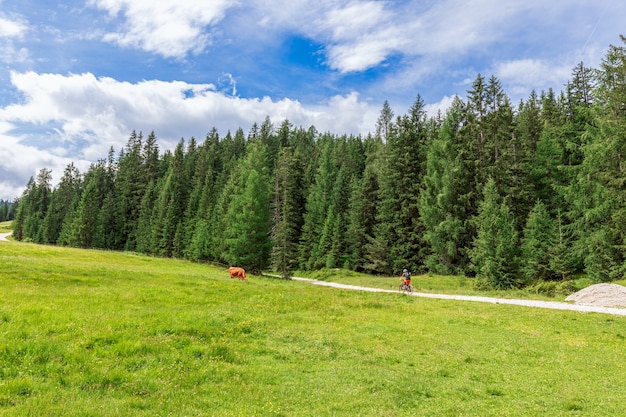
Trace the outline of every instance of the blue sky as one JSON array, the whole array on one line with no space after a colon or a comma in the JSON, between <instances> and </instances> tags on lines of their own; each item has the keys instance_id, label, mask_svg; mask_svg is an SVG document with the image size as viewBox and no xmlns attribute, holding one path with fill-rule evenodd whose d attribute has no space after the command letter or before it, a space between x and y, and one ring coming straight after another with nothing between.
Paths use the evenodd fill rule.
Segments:
<instances>
[{"instance_id":1,"label":"blue sky","mask_svg":"<svg viewBox=\"0 0 626 417\"><path fill-rule=\"evenodd\" d=\"M268 115L277 128L285 118L296 126L314 126L320 131L365 135L372 131L385 99L397 115L405 114L419 93L432 114L446 108L455 94L464 98L478 74L498 77L514 104L528 97L531 90L562 90L576 64L582 60L587 67L598 67L610 44L620 44L619 35L625 33L626 3L622 0L430 0L419 1L299 0L0 0L0 199L12 199L20 195L29 178L44 167L52 169L55 183L71 161L84 172L90 163L106 156L109 148L122 149L132 131L156 132L161 150L173 147L181 138L202 140L214 126L222 136L241 127L247 133L254 122L261 123Z\"/></svg>"}]
</instances>

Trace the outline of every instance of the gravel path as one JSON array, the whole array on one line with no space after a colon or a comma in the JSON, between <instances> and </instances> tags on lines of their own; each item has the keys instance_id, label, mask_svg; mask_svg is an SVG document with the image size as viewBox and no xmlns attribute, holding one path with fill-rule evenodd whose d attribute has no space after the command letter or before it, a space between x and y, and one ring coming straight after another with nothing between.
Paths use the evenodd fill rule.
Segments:
<instances>
[{"instance_id":1,"label":"gravel path","mask_svg":"<svg viewBox=\"0 0 626 417\"><path fill-rule=\"evenodd\" d=\"M7 237L12 234L10 233L12 232L7 232L9 233L0 233L0 241L8 241Z\"/></svg>"},{"instance_id":2,"label":"gravel path","mask_svg":"<svg viewBox=\"0 0 626 417\"><path fill-rule=\"evenodd\" d=\"M449 295L414 292L406 295L411 296L427 298L479 302L498 304L518 305L529 307L586 312L591 312L608 314L626 316L626 308L620 308L573 304L562 302L554 302L534 300L508 299L477 296ZM316 280L306 278L292 277L293 280L307 282L314 285L318 285L343 289L374 292L397 293L397 290L389 290L356 286Z\"/></svg>"}]
</instances>

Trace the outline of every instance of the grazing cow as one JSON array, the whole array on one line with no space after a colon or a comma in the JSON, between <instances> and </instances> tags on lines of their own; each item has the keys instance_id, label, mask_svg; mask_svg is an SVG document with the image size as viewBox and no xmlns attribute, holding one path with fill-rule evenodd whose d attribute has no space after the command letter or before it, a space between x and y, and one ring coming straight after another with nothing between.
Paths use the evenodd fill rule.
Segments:
<instances>
[{"instance_id":1,"label":"grazing cow","mask_svg":"<svg viewBox=\"0 0 626 417\"><path fill-rule=\"evenodd\" d=\"M230 267L228 270L231 279L235 277L236 277L244 281L247 279L246 276L245 271L243 268L237 267Z\"/></svg>"}]
</instances>

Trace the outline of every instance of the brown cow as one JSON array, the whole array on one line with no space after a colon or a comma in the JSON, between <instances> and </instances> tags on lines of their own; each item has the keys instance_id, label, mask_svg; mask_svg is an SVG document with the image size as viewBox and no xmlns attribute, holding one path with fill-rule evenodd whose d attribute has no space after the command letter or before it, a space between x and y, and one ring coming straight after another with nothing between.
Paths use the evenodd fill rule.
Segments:
<instances>
[{"instance_id":1,"label":"brown cow","mask_svg":"<svg viewBox=\"0 0 626 417\"><path fill-rule=\"evenodd\" d=\"M236 277L244 281L247 279L246 276L245 271L243 268L237 267L230 267L228 270L231 279L235 277Z\"/></svg>"}]
</instances>

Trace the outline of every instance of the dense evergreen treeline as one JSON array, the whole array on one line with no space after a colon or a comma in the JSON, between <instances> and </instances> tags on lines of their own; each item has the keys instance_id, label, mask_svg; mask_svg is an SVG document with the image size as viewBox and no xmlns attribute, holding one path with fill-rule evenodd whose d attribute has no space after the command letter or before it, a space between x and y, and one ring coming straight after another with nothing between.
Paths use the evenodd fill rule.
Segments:
<instances>
[{"instance_id":1,"label":"dense evergreen treeline","mask_svg":"<svg viewBox=\"0 0 626 417\"><path fill-rule=\"evenodd\" d=\"M14 225L14 237L42 243L133 251L154 255L242 265L256 272L269 268L287 275L294 270L342 267L376 273L395 274L404 267L423 272L475 275L479 284L491 288L519 287L543 280L561 280L577 272L585 272L598 282L623 278L626 270L626 48L612 45L598 70L577 65L564 91L534 93L514 107L496 77L477 76L465 100L457 98L445 115L428 118L420 95L407 113L397 117L385 101L374 133L364 137L331 134L294 126L287 120L276 127L268 117L261 125L254 124L247 135L240 129L221 138L214 128L201 143L181 140L173 152L160 153L155 134L132 133L125 148L115 155L114 151L82 174L70 163L57 187L52 189L50 171L42 168L36 179L31 179L19 202Z\"/></svg>"},{"instance_id":2,"label":"dense evergreen treeline","mask_svg":"<svg viewBox=\"0 0 626 417\"><path fill-rule=\"evenodd\" d=\"M8 221L13 220L15 216L16 206L16 205L9 201L7 201L0 199L0 222Z\"/></svg>"}]
</instances>

